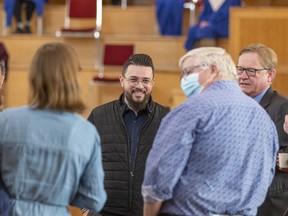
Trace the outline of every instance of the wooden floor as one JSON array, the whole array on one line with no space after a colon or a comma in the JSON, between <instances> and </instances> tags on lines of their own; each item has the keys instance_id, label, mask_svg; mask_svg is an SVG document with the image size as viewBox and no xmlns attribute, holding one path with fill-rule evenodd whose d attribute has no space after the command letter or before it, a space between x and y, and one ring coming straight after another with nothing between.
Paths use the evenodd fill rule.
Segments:
<instances>
[{"instance_id":1,"label":"wooden floor","mask_svg":"<svg viewBox=\"0 0 288 216\"><path fill-rule=\"evenodd\" d=\"M96 40L92 38L57 38L53 36L47 35L41 37L34 35L12 35L10 36L0 36L0 39L7 49L10 55L9 62L12 68L28 68L29 64L36 50L45 43L50 42L61 42L69 44L76 50L80 59L81 66L85 68L95 68L95 62L99 59L101 54L98 51L97 46L105 44L133 44L135 48L135 53L147 53L153 58L156 69L170 71L178 71L178 60L185 52L183 47L184 41L184 37L170 37L138 35L133 36L129 35L124 36L112 35L104 35L98 44Z\"/></svg>"}]
</instances>

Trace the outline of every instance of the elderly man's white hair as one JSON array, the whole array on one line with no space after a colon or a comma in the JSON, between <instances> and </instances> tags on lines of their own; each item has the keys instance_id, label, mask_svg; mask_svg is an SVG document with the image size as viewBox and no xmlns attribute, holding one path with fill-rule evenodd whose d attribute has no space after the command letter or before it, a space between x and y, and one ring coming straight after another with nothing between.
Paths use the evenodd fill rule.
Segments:
<instances>
[{"instance_id":1,"label":"elderly man's white hair","mask_svg":"<svg viewBox=\"0 0 288 216\"><path fill-rule=\"evenodd\" d=\"M238 77L237 73L236 66L231 57L226 51L225 49L217 47L201 47L199 48L193 49L180 58L179 63L179 67L182 69L183 64L185 60L189 57L193 57L198 64L205 64L212 65L212 64L216 66L219 72L219 78L222 79L235 79L235 81Z\"/></svg>"}]
</instances>

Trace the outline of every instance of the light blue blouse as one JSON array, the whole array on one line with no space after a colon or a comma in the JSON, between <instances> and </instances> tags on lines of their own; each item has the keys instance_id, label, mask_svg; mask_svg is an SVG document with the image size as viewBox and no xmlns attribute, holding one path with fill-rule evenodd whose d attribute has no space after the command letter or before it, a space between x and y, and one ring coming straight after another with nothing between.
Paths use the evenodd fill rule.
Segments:
<instances>
[{"instance_id":1,"label":"light blue blouse","mask_svg":"<svg viewBox=\"0 0 288 216\"><path fill-rule=\"evenodd\" d=\"M32 109L27 106L17 108L5 109L0 115L0 173L11 197L10 215L34 215L49 216L54 215L65 216L70 214L67 208L68 205L73 205L81 208L85 207L97 212L102 208L106 200L106 194L103 183L104 175L102 164L101 148L99 135L94 126L77 114L72 113L47 110Z\"/></svg>"}]
</instances>

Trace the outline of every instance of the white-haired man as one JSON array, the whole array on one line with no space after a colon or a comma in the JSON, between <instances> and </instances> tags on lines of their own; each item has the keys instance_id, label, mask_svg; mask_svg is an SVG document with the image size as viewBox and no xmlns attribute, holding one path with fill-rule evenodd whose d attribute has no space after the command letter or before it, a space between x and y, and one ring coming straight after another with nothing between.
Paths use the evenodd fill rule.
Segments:
<instances>
[{"instance_id":1,"label":"white-haired man","mask_svg":"<svg viewBox=\"0 0 288 216\"><path fill-rule=\"evenodd\" d=\"M193 215L209 216L214 215L256 215L257 209L263 202L269 186L274 176L276 156L278 149L278 141L277 132L274 124L263 108L256 102L242 92L237 82L237 73L235 65L224 49L213 47L204 47L192 50L182 57L179 62L182 72L181 86L188 99L168 114L162 121L151 150L147 159L144 182L142 186L142 194L144 198L144 216Z\"/></svg>"}]
</instances>

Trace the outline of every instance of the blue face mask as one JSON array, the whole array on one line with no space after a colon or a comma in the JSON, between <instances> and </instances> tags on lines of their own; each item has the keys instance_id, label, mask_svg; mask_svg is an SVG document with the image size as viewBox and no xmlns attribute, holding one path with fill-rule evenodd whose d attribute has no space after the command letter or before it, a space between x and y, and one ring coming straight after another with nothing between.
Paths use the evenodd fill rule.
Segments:
<instances>
[{"instance_id":1,"label":"blue face mask","mask_svg":"<svg viewBox=\"0 0 288 216\"><path fill-rule=\"evenodd\" d=\"M189 75L184 78L181 79L181 87L183 91L186 96L186 97L190 97L190 96L198 94L202 91L204 87L200 84L198 80L199 80L199 73L194 73Z\"/></svg>"}]
</instances>

